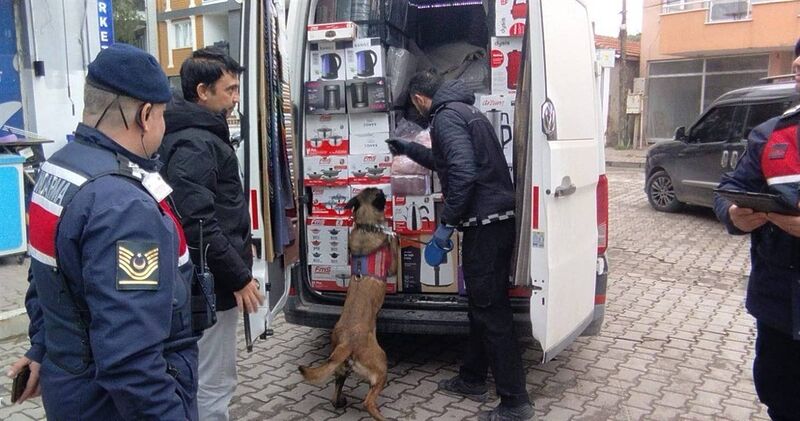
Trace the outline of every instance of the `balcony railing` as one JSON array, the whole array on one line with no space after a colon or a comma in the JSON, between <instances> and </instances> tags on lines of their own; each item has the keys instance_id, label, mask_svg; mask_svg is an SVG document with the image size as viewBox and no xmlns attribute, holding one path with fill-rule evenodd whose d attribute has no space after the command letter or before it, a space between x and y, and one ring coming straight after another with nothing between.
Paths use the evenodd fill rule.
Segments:
<instances>
[{"instance_id":1,"label":"balcony railing","mask_svg":"<svg viewBox=\"0 0 800 421\"><path fill-rule=\"evenodd\" d=\"M664 0L662 3L662 13L671 13L703 9L707 11L707 17L706 22L711 23L746 20L751 18L752 8L752 4L765 2L770 0Z\"/></svg>"}]
</instances>

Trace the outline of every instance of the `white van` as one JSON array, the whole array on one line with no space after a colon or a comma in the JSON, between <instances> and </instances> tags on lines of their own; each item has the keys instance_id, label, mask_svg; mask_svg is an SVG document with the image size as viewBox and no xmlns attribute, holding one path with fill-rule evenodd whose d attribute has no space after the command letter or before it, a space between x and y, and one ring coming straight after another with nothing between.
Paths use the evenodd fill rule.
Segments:
<instances>
[{"instance_id":1,"label":"white van","mask_svg":"<svg viewBox=\"0 0 800 421\"><path fill-rule=\"evenodd\" d=\"M516 147L522 162L515 169L519 174L517 215L522 227L516 279L528 288L528 297L512 297L515 324L519 332L532 336L542 345L544 362L550 360L582 334L597 334L603 321L608 268L605 255L608 237L608 186L606 178L600 117L599 85L592 30L586 7L581 0L528 0L527 25L516 104ZM282 310L288 322L311 327L332 328L339 316L345 293L316 291L311 285L305 252L301 251L300 263L285 271L277 264L267 265L260 261L257 266L271 287L266 328ZM377 323L382 332L405 333L462 334L468 332L467 299L457 294L407 294L401 293L387 295ZM292 102L295 114L295 139L304 139L305 115L303 104L304 81L308 71L307 26L315 23L318 0L292 0L286 24L290 54ZM261 193L257 187L260 174L257 139L255 71L244 75L242 106L248 180L254 204L254 221L261 220ZM252 70L265 60L258 56L255 38L248 29L256 26L252 2L244 2L243 65ZM421 0L412 3L442 6L469 3L461 1ZM305 250L305 215L299 215L301 250ZM263 236L262 230L254 229L255 237ZM302 168L295 168L295 174L302 174ZM303 150L299 140L296 151Z\"/></svg>"}]
</instances>

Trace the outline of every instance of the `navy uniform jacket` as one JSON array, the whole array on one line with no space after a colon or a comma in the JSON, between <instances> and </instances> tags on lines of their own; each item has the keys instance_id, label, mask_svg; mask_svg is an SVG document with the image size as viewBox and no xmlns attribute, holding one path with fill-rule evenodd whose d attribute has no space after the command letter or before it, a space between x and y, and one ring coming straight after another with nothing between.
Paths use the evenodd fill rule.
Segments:
<instances>
[{"instance_id":1,"label":"navy uniform jacket","mask_svg":"<svg viewBox=\"0 0 800 421\"><path fill-rule=\"evenodd\" d=\"M800 340L800 239L785 232L773 224L768 223L751 233L751 268L746 303L748 311L758 320ZM788 113L784 116L772 119L757 127L750 133L746 151L734 171L723 176L720 188L733 190L779 194L787 206L797 206L800 196L800 152L798 146L798 123L800 119L797 113ZM731 222L728 210L732 203L718 195L715 199L715 212L731 234L744 235Z\"/></svg>"},{"instance_id":2,"label":"navy uniform jacket","mask_svg":"<svg viewBox=\"0 0 800 421\"><path fill-rule=\"evenodd\" d=\"M27 356L42 363L41 385L47 419L126 420L196 420L197 338L191 327L191 264L182 234L166 204L157 202L136 179L119 175L96 176L127 168L133 176L140 175L139 169L157 171L157 161L136 157L95 129L79 124L74 141L55 153L43 167L30 205L32 279L26 302L31 321L30 332L32 347Z\"/></svg>"}]
</instances>

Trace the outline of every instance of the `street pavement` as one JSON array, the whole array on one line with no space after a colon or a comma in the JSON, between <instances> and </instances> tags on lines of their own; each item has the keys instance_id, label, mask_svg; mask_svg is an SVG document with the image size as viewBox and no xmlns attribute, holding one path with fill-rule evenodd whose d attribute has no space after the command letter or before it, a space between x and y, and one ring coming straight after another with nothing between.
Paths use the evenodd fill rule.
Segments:
<instances>
[{"instance_id":1,"label":"street pavement","mask_svg":"<svg viewBox=\"0 0 800 421\"><path fill-rule=\"evenodd\" d=\"M528 390L541 420L708 420L767 420L765 408L757 401L752 382L754 321L744 310L743 301L749 267L747 237L729 237L708 209L692 209L680 214L661 214L651 210L642 191L643 179L641 170L609 168L610 191L610 271L605 326L599 336L580 338L556 359L544 365L539 364L541 354L529 340L523 344ZM330 354L328 331L290 325L279 319L274 336L257 344L254 353L239 352L239 384L231 408L233 420L369 420L361 404L368 387L351 377L345 387L348 407L336 411L328 401L333 392L332 382L318 387L303 382L296 366L323 362ZM380 336L389 361L388 385L378 400L383 415L394 420L474 420L478 411L493 407L497 401L482 404L437 393L437 381L455 375L465 340L454 336ZM0 420L23 420L43 418L40 400L18 406L0 408ZM6 366L25 350L26 340L22 337L0 342L0 365ZM9 382L5 381L0 388L7 406Z\"/></svg>"}]
</instances>

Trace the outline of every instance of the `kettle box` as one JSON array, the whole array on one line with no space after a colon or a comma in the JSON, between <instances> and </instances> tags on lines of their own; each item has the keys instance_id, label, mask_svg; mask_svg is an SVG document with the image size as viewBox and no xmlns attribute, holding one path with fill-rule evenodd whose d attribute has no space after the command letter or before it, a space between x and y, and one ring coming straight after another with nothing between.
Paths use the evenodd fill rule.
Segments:
<instances>
[{"instance_id":1,"label":"kettle box","mask_svg":"<svg viewBox=\"0 0 800 421\"><path fill-rule=\"evenodd\" d=\"M349 114L362 113L388 112L391 107L391 102L389 88L386 78L382 77L351 80L347 81L347 109Z\"/></svg>"},{"instance_id":2,"label":"kettle box","mask_svg":"<svg viewBox=\"0 0 800 421\"><path fill-rule=\"evenodd\" d=\"M314 265L323 265L346 266L348 263L348 245L349 227L352 222L348 219L316 218L308 218L307 223L308 252L307 255L309 264Z\"/></svg>"},{"instance_id":3,"label":"kettle box","mask_svg":"<svg viewBox=\"0 0 800 421\"><path fill-rule=\"evenodd\" d=\"M346 51L349 43L343 42L321 42L309 45L310 73L308 81L345 81L347 77L345 62Z\"/></svg>"},{"instance_id":4,"label":"kettle box","mask_svg":"<svg viewBox=\"0 0 800 421\"><path fill-rule=\"evenodd\" d=\"M351 212L344 208L350 199L350 188L346 186L338 187L325 187L319 186L317 187L311 187L312 203L311 215L322 217L342 217L349 216Z\"/></svg>"},{"instance_id":5,"label":"kettle box","mask_svg":"<svg viewBox=\"0 0 800 421\"><path fill-rule=\"evenodd\" d=\"M381 38L362 38L353 40L352 47L346 49L347 74L349 79L358 79L385 76L386 51L381 44Z\"/></svg>"},{"instance_id":6,"label":"kettle box","mask_svg":"<svg viewBox=\"0 0 800 421\"><path fill-rule=\"evenodd\" d=\"M349 127L347 115L337 114L326 114L324 115L307 115L306 120L305 143L305 156L346 155L349 153Z\"/></svg>"},{"instance_id":7,"label":"kettle box","mask_svg":"<svg viewBox=\"0 0 800 421\"><path fill-rule=\"evenodd\" d=\"M521 69L522 47L523 38L505 37L492 37L490 58L492 83L491 88L492 94L496 95L509 94L515 94L517 87L517 80Z\"/></svg>"},{"instance_id":8,"label":"kettle box","mask_svg":"<svg viewBox=\"0 0 800 421\"><path fill-rule=\"evenodd\" d=\"M397 233L402 234L421 234L432 233L436 230L435 210L433 196L394 196L394 228Z\"/></svg>"},{"instance_id":9,"label":"kettle box","mask_svg":"<svg viewBox=\"0 0 800 421\"><path fill-rule=\"evenodd\" d=\"M503 152L510 169L513 165L513 149L514 119L516 96L508 94L506 95L483 95L477 96L476 105L480 111L484 113L494 127L498 140L503 148Z\"/></svg>"},{"instance_id":10,"label":"kettle box","mask_svg":"<svg viewBox=\"0 0 800 421\"><path fill-rule=\"evenodd\" d=\"M523 37L526 25L527 9L527 0L496 0L495 5L495 36Z\"/></svg>"},{"instance_id":11,"label":"kettle box","mask_svg":"<svg viewBox=\"0 0 800 421\"><path fill-rule=\"evenodd\" d=\"M305 91L306 111L310 114L346 114L345 85L343 81L310 81L305 83Z\"/></svg>"},{"instance_id":12,"label":"kettle box","mask_svg":"<svg viewBox=\"0 0 800 421\"><path fill-rule=\"evenodd\" d=\"M304 184L311 187L316 186L347 186L349 174L348 167L348 156L313 156L304 158Z\"/></svg>"},{"instance_id":13,"label":"kettle box","mask_svg":"<svg viewBox=\"0 0 800 421\"><path fill-rule=\"evenodd\" d=\"M432 267L425 262L424 255L425 244L431 240L432 236L426 235L422 236L400 237L400 266L399 287L403 293L442 293L455 294L459 292L458 271L459 251L458 236L453 236L454 249L446 255L443 263L437 267Z\"/></svg>"}]
</instances>

